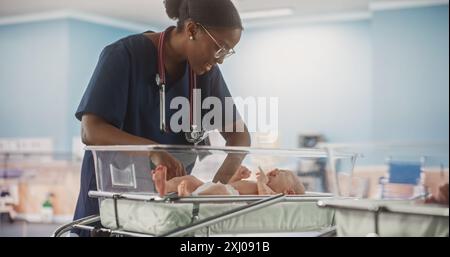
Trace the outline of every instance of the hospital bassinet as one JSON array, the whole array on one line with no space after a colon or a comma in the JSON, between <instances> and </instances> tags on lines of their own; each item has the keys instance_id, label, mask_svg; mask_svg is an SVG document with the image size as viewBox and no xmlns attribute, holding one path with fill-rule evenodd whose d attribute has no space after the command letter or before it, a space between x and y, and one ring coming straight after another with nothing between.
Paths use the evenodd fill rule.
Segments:
<instances>
[{"instance_id":1,"label":"hospital bassinet","mask_svg":"<svg viewBox=\"0 0 450 257\"><path fill-rule=\"evenodd\" d=\"M448 182L448 169L449 165L448 154L448 143L379 143L377 144L338 144L326 146L339 151L348 151L358 153L358 159L354 166L352 180L353 187L351 195L358 199L326 199L319 201L319 206L335 211L335 219L337 236L380 236L384 237L403 236L426 237L449 236L449 209L447 204L424 204L424 198L431 194L437 194L438 186Z\"/></svg>"},{"instance_id":2,"label":"hospital bassinet","mask_svg":"<svg viewBox=\"0 0 450 257\"><path fill-rule=\"evenodd\" d=\"M298 149L292 150L231 147L216 148L203 146L169 146L156 145L152 146L93 146L86 149L93 151L98 191L90 191L89 196L99 198L100 215L85 218L62 227L55 234L59 235L71 228L92 230L99 229L112 235L147 236L201 236L258 234L263 235L290 233L296 235L303 233L319 235L334 230L334 210L317 207L317 200L340 197L339 192L343 191L337 179L337 174L351 174L356 155L345 152L331 152L320 149ZM180 161L189 173L205 181L211 181L223 162L227 157L242 160L242 164L249 168L253 174L249 179L255 179L254 174L260 168L267 172L274 168L292 170L304 182L307 190L306 194L293 196L280 195L262 196L214 196L178 197L175 193L160 197L157 193L152 180L151 171L155 167L149 157L149 153L164 152L169 153ZM88 225L99 220L104 228L95 228ZM307 170L304 163L308 163Z\"/></svg>"},{"instance_id":3,"label":"hospital bassinet","mask_svg":"<svg viewBox=\"0 0 450 257\"><path fill-rule=\"evenodd\" d=\"M335 210L336 226L337 236L370 236L393 237L449 237L449 208L441 205L427 205L418 203L413 201L391 200L377 200L361 199L359 200L322 200L318 202L319 206Z\"/></svg>"}]
</instances>

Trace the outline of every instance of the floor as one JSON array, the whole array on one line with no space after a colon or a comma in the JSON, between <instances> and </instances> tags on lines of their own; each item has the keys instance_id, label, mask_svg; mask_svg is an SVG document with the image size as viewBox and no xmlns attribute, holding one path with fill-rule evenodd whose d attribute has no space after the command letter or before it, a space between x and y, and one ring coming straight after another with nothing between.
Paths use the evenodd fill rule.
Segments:
<instances>
[{"instance_id":1,"label":"floor","mask_svg":"<svg viewBox=\"0 0 450 257\"><path fill-rule=\"evenodd\" d=\"M56 229L63 224L47 223L32 223L24 221L18 220L12 222L6 219L2 218L0 221L0 237L50 237Z\"/></svg>"}]
</instances>

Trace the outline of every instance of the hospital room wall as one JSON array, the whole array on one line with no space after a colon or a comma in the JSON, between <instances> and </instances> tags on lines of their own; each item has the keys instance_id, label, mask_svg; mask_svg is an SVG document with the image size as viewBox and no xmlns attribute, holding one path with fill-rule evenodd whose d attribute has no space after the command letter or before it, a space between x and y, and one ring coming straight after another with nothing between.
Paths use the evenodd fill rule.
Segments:
<instances>
[{"instance_id":1,"label":"hospital room wall","mask_svg":"<svg viewBox=\"0 0 450 257\"><path fill-rule=\"evenodd\" d=\"M372 62L370 24L368 19L358 21L334 22L267 27L247 30L243 35L241 43L236 50L238 54L224 64L223 72L233 95L245 97L250 96L279 97L279 145L283 147L298 147L298 138L300 133L322 133L331 141L359 142L370 140L372 132L372 81L371 68Z\"/></svg>"},{"instance_id":2,"label":"hospital room wall","mask_svg":"<svg viewBox=\"0 0 450 257\"><path fill-rule=\"evenodd\" d=\"M374 60L373 72L374 80L373 92L374 106L374 140L423 141L448 142L449 138L449 14L448 4L434 7L379 11L374 13L372 20L372 29Z\"/></svg>"},{"instance_id":3,"label":"hospital room wall","mask_svg":"<svg viewBox=\"0 0 450 257\"><path fill-rule=\"evenodd\" d=\"M68 107L69 111L67 118L67 122L69 125L69 134L72 137L80 137L80 122L76 119L74 115L98 61L99 56L103 48L121 38L137 32L129 30L111 27L73 19L68 19L69 43L69 71L68 75L69 89Z\"/></svg>"},{"instance_id":4,"label":"hospital room wall","mask_svg":"<svg viewBox=\"0 0 450 257\"><path fill-rule=\"evenodd\" d=\"M232 94L239 96L252 96L257 91L259 96L279 96L279 123L280 145L284 147L298 147L298 135L309 131L323 133L330 141L337 142L381 141L400 142L449 142L449 50L448 5L440 5L432 7L421 7L396 10L373 10L371 17L365 20L341 22L325 22L317 24L301 24L289 26L268 26L257 29L247 29L237 50L238 54L225 63L223 70Z\"/></svg>"},{"instance_id":5,"label":"hospital room wall","mask_svg":"<svg viewBox=\"0 0 450 257\"><path fill-rule=\"evenodd\" d=\"M68 125L65 121L68 112L67 99L67 92L68 84L67 80L69 51L68 50L67 21L62 20L56 20L31 23L0 26L0 119L1 123L0 132L0 137L54 137L63 148L64 141L68 136Z\"/></svg>"},{"instance_id":6,"label":"hospital room wall","mask_svg":"<svg viewBox=\"0 0 450 257\"><path fill-rule=\"evenodd\" d=\"M0 26L0 120L2 125L0 129L0 137L11 138L25 138L29 137L52 138L54 145L53 150L66 152L72 150L72 138L80 135L80 125L74 116L75 111L97 62L101 50L107 45L122 37L134 33L129 30L116 28L70 19L52 20Z\"/></svg>"}]
</instances>

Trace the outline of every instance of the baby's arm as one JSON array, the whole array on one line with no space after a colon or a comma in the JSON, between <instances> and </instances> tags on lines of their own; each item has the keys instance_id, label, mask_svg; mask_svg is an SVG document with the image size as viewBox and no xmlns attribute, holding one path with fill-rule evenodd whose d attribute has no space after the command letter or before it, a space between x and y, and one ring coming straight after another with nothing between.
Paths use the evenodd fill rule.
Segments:
<instances>
[{"instance_id":1,"label":"baby's arm","mask_svg":"<svg viewBox=\"0 0 450 257\"><path fill-rule=\"evenodd\" d=\"M271 188L267 186L268 180L268 179L264 173L265 172L261 172L257 173L257 181L258 195L272 195L277 194Z\"/></svg>"}]
</instances>

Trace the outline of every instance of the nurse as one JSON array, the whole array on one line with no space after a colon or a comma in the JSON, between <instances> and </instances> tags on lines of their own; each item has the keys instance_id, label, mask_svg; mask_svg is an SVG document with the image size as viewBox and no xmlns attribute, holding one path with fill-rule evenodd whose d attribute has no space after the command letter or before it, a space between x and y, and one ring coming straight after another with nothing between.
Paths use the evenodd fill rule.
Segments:
<instances>
[{"instance_id":1,"label":"nurse","mask_svg":"<svg viewBox=\"0 0 450 257\"><path fill-rule=\"evenodd\" d=\"M225 59L235 53L233 49L239 42L243 30L240 17L231 0L165 0L165 8L169 17L178 21L176 27L170 27L161 33L147 32L126 37L104 48L92 77L76 112L76 118L81 121L83 143L87 145L148 145L155 144L190 145L193 141L188 141L185 132L173 133L170 128L162 130L161 125L165 115L168 120L177 111L163 107L164 115L160 115L161 97L168 103L175 97L183 96L192 101L192 88L201 89L201 99L212 96L220 99L225 110L225 98L231 96L217 64L222 64ZM86 151L82 165L80 190L74 220L99 213L98 200L88 197L89 190L96 190L96 182L92 152ZM167 153L160 153L149 156L153 165L166 165L170 173L167 178L189 174L189 167L184 167L176 157ZM213 181L225 183L231 178L242 160L242 156L228 156L215 176ZM228 146L250 146L250 136L244 124L244 132L221 132ZM234 118L232 126L236 127L241 122L240 118ZM72 231L81 236L88 236L87 232ZM222 131L227 124L223 123Z\"/></svg>"}]
</instances>

